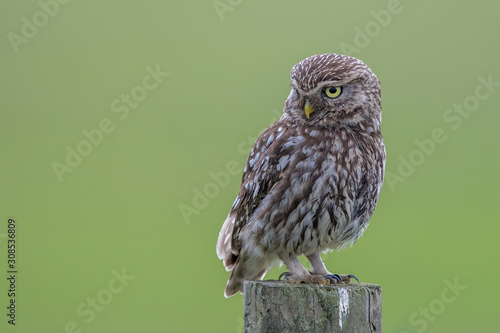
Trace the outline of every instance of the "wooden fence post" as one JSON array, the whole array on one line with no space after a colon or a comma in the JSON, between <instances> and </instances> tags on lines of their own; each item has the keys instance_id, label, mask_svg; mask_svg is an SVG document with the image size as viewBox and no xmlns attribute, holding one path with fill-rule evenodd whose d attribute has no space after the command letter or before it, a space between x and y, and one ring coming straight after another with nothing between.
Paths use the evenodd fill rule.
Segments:
<instances>
[{"instance_id":1,"label":"wooden fence post","mask_svg":"<svg viewBox=\"0 0 500 333\"><path fill-rule=\"evenodd\" d=\"M353 332L357 333L374 332L382 332L382 290L379 285L360 283L354 283L347 285L330 285L290 284L279 281L244 281L244 321L245 333L267 333L332 332Z\"/></svg>"}]
</instances>

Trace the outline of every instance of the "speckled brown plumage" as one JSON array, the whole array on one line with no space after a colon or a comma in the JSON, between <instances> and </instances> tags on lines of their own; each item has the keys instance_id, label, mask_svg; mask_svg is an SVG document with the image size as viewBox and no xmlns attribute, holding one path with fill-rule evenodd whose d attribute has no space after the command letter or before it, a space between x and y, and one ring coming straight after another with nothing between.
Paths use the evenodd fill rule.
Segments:
<instances>
[{"instance_id":1,"label":"speckled brown plumage","mask_svg":"<svg viewBox=\"0 0 500 333\"><path fill-rule=\"evenodd\" d=\"M329 274L318 253L330 250L339 249L355 242L363 233L375 208L382 186L385 163L385 149L380 131L381 121L381 99L378 79L364 63L355 58L334 54L324 54L310 57L295 65L291 71L292 89L285 103L284 113L280 120L265 130L256 141L247 160L239 193L220 232L216 251L228 271L232 271L225 290L225 296L229 297L242 289L242 282L246 279L261 279L277 260L282 260L287 266L293 278L304 281L316 281L313 277ZM312 272L307 271L296 257L302 254L306 255L312 266Z\"/></svg>"}]
</instances>

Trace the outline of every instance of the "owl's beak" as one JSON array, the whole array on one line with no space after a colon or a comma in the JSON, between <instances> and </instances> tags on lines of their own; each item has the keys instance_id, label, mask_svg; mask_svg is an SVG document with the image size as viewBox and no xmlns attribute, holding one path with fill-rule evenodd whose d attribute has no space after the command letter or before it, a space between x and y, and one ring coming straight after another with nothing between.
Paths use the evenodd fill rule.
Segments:
<instances>
[{"instance_id":1,"label":"owl's beak","mask_svg":"<svg viewBox=\"0 0 500 333\"><path fill-rule=\"evenodd\" d=\"M315 111L314 110L311 104L308 101L305 103L304 110L307 118L309 119L310 115L311 114Z\"/></svg>"}]
</instances>

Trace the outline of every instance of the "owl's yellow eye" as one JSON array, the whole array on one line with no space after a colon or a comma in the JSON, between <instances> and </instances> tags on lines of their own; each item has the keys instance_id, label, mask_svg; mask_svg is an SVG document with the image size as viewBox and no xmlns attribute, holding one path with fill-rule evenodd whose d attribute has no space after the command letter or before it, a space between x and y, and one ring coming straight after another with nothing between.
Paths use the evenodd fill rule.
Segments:
<instances>
[{"instance_id":1,"label":"owl's yellow eye","mask_svg":"<svg viewBox=\"0 0 500 333\"><path fill-rule=\"evenodd\" d=\"M326 87L324 91L327 97L331 98L335 98L339 96L341 94L342 88L337 86L333 86L329 87Z\"/></svg>"}]
</instances>

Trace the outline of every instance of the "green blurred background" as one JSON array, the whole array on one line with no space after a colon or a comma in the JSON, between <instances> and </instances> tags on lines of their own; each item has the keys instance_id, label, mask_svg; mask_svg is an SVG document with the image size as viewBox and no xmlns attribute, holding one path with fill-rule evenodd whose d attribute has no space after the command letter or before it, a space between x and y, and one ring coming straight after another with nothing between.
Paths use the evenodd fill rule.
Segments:
<instances>
[{"instance_id":1,"label":"green blurred background","mask_svg":"<svg viewBox=\"0 0 500 333\"><path fill-rule=\"evenodd\" d=\"M228 276L214 251L218 233L237 192L243 163L256 135L278 117L289 91L289 71L293 65L309 55L329 52L350 53L366 62L382 80L383 110L383 133L387 148L387 180L370 226L354 247L324 256L326 264L332 271L357 274L363 281L383 285L384 332L497 332L498 292L490 283L498 278L499 230L497 207L499 183L498 136L500 84L479 87L481 77L500 83L499 3L460 1L291 1L267 2L262 0L178 1L71 1L65 4L49 0L23 2L5 1L0 6L1 147L0 236L0 287L1 331L36 332L205 332L242 332L242 296L225 299L222 293ZM18 227L18 315L15 329L7 324L6 235L8 218L15 217ZM446 141L430 144L435 129L444 133ZM83 151L80 162L74 155L67 165L68 150ZM276 267L266 277L275 279L284 268ZM453 294L446 282L463 286ZM94 145L88 143L83 131L93 134ZM68 166L56 175L53 164ZM114 277L125 272L128 277L122 283ZM462 113L447 110L464 105ZM157 80L147 76L152 71L158 71ZM482 101L474 97L478 88ZM420 149L415 140L426 144Z\"/></svg>"}]
</instances>

